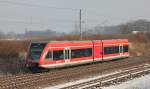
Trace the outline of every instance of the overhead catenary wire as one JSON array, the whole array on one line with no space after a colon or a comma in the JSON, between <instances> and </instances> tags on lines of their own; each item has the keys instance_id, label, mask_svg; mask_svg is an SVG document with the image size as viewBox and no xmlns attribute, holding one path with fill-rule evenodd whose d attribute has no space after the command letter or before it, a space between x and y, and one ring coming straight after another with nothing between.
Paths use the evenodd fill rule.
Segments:
<instances>
[{"instance_id":1,"label":"overhead catenary wire","mask_svg":"<svg viewBox=\"0 0 150 89\"><path fill-rule=\"evenodd\" d=\"M93 14L99 17L101 17L113 19L124 19L122 18L115 17L107 16L103 15L103 14L98 12L94 10L89 10L82 8L83 9L79 8L66 8L62 7L48 6L44 6L46 5L42 6L44 5L32 4L25 3L10 1L2 1L0 0L0 3L7 4L17 5L31 7L44 8L50 8L54 9L65 10L78 11L82 10L82 13L86 12L90 12L90 14Z\"/></svg>"},{"instance_id":2,"label":"overhead catenary wire","mask_svg":"<svg viewBox=\"0 0 150 89\"><path fill-rule=\"evenodd\" d=\"M90 12L87 14L93 14L95 16L102 17L106 19L108 20L106 21L111 20L124 20L124 18L120 18L116 17L106 16L103 14L94 10L89 9L91 10L87 9L89 10L82 8L83 9L77 8L69 8L59 7L51 6L47 6L43 5L45 6L41 5L35 4L24 3L11 1L6 1L0 0L0 4L3 3L1 4L6 4L17 5L31 7L44 8L48 8L61 10L65 10L76 11L80 12L81 9L82 11L82 15L86 15L84 13ZM88 24L90 22L94 23L95 22L95 23L100 21L97 20L96 18L96 21L89 21ZM85 21L83 16L83 18L84 23Z\"/></svg>"},{"instance_id":3,"label":"overhead catenary wire","mask_svg":"<svg viewBox=\"0 0 150 89\"><path fill-rule=\"evenodd\" d=\"M6 1L0 1L0 3L10 4L14 5L18 5L31 7L44 8L48 8L59 9L68 10L77 11L81 9L71 8L65 8L52 6L47 6L43 5L45 6L35 4L31 4L18 2Z\"/></svg>"},{"instance_id":4,"label":"overhead catenary wire","mask_svg":"<svg viewBox=\"0 0 150 89\"><path fill-rule=\"evenodd\" d=\"M83 28L84 28L85 24L91 25L94 24L98 24L102 25L105 22L103 21L102 21L99 19L96 18L102 17L106 19L107 19L107 23L108 21L108 19L118 19L118 20L121 18L114 18L110 16L106 16L102 14L99 12L93 10L89 10L82 8L83 9L73 8L66 8L62 7L48 6L36 4L34 3L35 4L31 3L33 4L20 2L8 1L0 0L0 4L2 4L7 5L5 4L12 5L22 6L29 7L34 7L34 9L37 8L44 8L62 10L72 11L76 11L77 15L80 11L81 9L82 11L82 18L81 22L79 19L79 22L77 21L80 25L79 24L79 29L81 30L81 24L84 25ZM10 21L4 20L4 24L6 22L10 24L26 24L26 25L30 24L32 28L32 25L51 25L52 22L43 21L39 22L34 20L35 19L31 19L28 21L19 21L16 19L15 21L15 19ZM56 24L60 26L61 22L63 26L65 22L66 23L67 23L69 27L70 23L74 23L69 21L67 22L63 20L59 20L59 21L48 19L51 21L55 22L54 24L56 25ZM93 19L93 16L91 20L89 19L91 18L90 16L89 18L87 14L88 19L84 18L85 17L86 17L85 13L89 12L87 13L89 14L94 14L94 16L98 17ZM82 35L82 30L81 32L80 30L80 35ZM29 21L33 20L32 21L32 22ZM43 19L42 16L41 18ZM55 26L57 27L59 26L57 26Z\"/></svg>"}]
</instances>

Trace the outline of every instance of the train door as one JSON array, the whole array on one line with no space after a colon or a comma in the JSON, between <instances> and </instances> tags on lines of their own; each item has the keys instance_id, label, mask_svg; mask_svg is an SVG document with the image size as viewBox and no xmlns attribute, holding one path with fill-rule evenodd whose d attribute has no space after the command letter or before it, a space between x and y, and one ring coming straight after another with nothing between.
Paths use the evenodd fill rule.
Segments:
<instances>
[{"instance_id":1,"label":"train door","mask_svg":"<svg viewBox=\"0 0 150 89\"><path fill-rule=\"evenodd\" d=\"M121 57L123 54L123 45L121 43L119 46L119 51Z\"/></svg>"},{"instance_id":2,"label":"train door","mask_svg":"<svg viewBox=\"0 0 150 89\"><path fill-rule=\"evenodd\" d=\"M71 56L71 52L70 48L65 48L64 51L64 56L65 64L71 63L70 62Z\"/></svg>"}]
</instances>

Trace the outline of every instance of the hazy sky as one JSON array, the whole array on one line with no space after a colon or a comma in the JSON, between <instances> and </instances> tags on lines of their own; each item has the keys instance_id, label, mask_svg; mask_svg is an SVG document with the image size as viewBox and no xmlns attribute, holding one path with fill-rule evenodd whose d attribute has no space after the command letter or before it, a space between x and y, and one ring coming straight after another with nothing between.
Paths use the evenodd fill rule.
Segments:
<instances>
[{"instance_id":1,"label":"hazy sky","mask_svg":"<svg viewBox=\"0 0 150 89\"><path fill-rule=\"evenodd\" d=\"M150 20L150 10L149 12L150 4L150 0L0 0L0 31L5 32L11 32L9 31L20 33L20 32L24 32L25 29L32 30L41 30L50 29L63 32L64 31L69 31L73 30L78 27L77 26L79 19L79 9L82 9L82 18L83 24L82 26L83 30L99 25L103 26L106 25L114 25L127 22L127 21L131 21L139 19L145 19Z\"/></svg>"}]
</instances>

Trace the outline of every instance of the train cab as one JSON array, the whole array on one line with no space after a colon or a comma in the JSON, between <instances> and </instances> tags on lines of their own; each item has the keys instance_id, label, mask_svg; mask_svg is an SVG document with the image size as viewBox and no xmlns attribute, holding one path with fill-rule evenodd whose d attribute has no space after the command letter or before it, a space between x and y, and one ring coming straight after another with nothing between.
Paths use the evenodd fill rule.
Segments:
<instances>
[{"instance_id":1,"label":"train cab","mask_svg":"<svg viewBox=\"0 0 150 89\"><path fill-rule=\"evenodd\" d=\"M44 49L46 46L48 42L32 42L29 47L28 50L28 52L26 60L26 65L29 69L34 70L41 68L39 66L39 62Z\"/></svg>"}]
</instances>

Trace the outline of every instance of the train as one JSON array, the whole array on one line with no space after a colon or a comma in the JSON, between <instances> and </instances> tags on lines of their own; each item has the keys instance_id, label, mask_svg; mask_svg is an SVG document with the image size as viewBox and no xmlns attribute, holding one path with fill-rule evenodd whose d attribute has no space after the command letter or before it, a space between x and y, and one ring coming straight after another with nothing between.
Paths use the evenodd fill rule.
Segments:
<instances>
[{"instance_id":1,"label":"train","mask_svg":"<svg viewBox=\"0 0 150 89\"><path fill-rule=\"evenodd\" d=\"M128 45L129 45L128 39L112 39L110 40L98 40L80 41L37 41L31 42L30 46L29 46L26 58L26 64L28 68L33 69L41 68L42 69L48 69L61 68L71 66L80 65L90 63L103 62L113 60L117 60L117 59L129 57L129 49Z\"/></svg>"}]
</instances>

